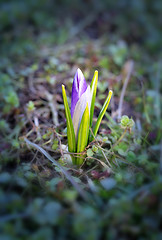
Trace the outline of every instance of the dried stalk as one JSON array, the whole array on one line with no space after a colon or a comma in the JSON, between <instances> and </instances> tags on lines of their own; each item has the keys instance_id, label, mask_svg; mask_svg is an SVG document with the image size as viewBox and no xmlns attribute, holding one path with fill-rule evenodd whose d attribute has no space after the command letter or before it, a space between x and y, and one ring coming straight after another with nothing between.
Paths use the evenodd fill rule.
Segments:
<instances>
[{"instance_id":1,"label":"dried stalk","mask_svg":"<svg viewBox=\"0 0 162 240\"><path fill-rule=\"evenodd\" d=\"M128 65L129 67L126 78L125 79L121 94L119 102L118 115L118 119L121 119L122 114L123 102L127 86L133 71L134 67L134 63L131 59L128 63L130 64Z\"/></svg>"}]
</instances>

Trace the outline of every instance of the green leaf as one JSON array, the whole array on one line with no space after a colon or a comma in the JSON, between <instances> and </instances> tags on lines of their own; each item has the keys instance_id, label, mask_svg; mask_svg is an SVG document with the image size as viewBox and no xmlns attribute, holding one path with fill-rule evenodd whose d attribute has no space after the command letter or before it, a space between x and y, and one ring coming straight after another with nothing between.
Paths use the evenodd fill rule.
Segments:
<instances>
[{"instance_id":1,"label":"green leaf","mask_svg":"<svg viewBox=\"0 0 162 240\"><path fill-rule=\"evenodd\" d=\"M123 149L119 148L118 151L118 153L122 156L127 156L127 151L126 153Z\"/></svg>"},{"instance_id":2,"label":"green leaf","mask_svg":"<svg viewBox=\"0 0 162 240\"><path fill-rule=\"evenodd\" d=\"M131 151L130 150L127 154L126 160L129 161L135 161L137 158L135 153Z\"/></svg>"},{"instance_id":3,"label":"green leaf","mask_svg":"<svg viewBox=\"0 0 162 240\"><path fill-rule=\"evenodd\" d=\"M29 101L27 105L27 110L30 111L34 111L35 109L34 102L33 101Z\"/></svg>"},{"instance_id":4,"label":"green leaf","mask_svg":"<svg viewBox=\"0 0 162 240\"><path fill-rule=\"evenodd\" d=\"M58 143L59 145L58 139L56 139L53 141L52 150L54 150L58 149Z\"/></svg>"},{"instance_id":5,"label":"green leaf","mask_svg":"<svg viewBox=\"0 0 162 240\"><path fill-rule=\"evenodd\" d=\"M71 203L75 201L77 197L77 192L73 190L64 190L63 195L64 199L66 199L66 201L71 202Z\"/></svg>"},{"instance_id":6,"label":"green leaf","mask_svg":"<svg viewBox=\"0 0 162 240\"><path fill-rule=\"evenodd\" d=\"M85 147L87 147L88 140L89 134L89 129L90 119L89 115L88 102L87 105L83 114L79 129L78 136L77 149L77 153L82 153L80 152L84 151ZM84 159L82 155L82 158L77 158L77 164L82 164Z\"/></svg>"},{"instance_id":7,"label":"green leaf","mask_svg":"<svg viewBox=\"0 0 162 240\"><path fill-rule=\"evenodd\" d=\"M67 130L68 144L68 148L69 152L76 152L76 146L75 137L73 125L71 117L70 110L68 105L66 93L64 84L63 86L62 84L62 92L64 104L65 109L65 113L67 122Z\"/></svg>"},{"instance_id":8,"label":"green leaf","mask_svg":"<svg viewBox=\"0 0 162 240\"><path fill-rule=\"evenodd\" d=\"M92 95L91 105L90 114L90 127L92 127L92 123L94 110L95 101L97 88L98 76L98 71L96 70L94 74L93 79L92 79L90 87Z\"/></svg>"},{"instance_id":9,"label":"green leaf","mask_svg":"<svg viewBox=\"0 0 162 240\"><path fill-rule=\"evenodd\" d=\"M9 104L13 107L19 107L19 99L17 94L14 90L10 90L7 95L6 97L5 95L5 99L8 104Z\"/></svg>"},{"instance_id":10,"label":"green leaf","mask_svg":"<svg viewBox=\"0 0 162 240\"><path fill-rule=\"evenodd\" d=\"M88 149L87 151L87 155L88 157L92 157L94 155L94 151L93 153L92 149Z\"/></svg>"},{"instance_id":11,"label":"green leaf","mask_svg":"<svg viewBox=\"0 0 162 240\"><path fill-rule=\"evenodd\" d=\"M96 135L100 125L102 119L105 113L111 99L112 95L113 92L110 90L108 95L102 108L100 112L99 116L95 125L93 133L94 135L91 140L93 140Z\"/></svg>"},{"instance_id":12,"label":"green leaf","mask_svg":"<svg viewBox=\"0 0 162 240\"><path fill-rule=\"evenodd\" d=\"M89 124L90 120L89 118L89 114L88 103L83 114L79 129L78 138L77 148L77 152L79 153L83 151L84 151L84 150L87 145L88 138L89 132Z\"/></svg>"}]
</instances>

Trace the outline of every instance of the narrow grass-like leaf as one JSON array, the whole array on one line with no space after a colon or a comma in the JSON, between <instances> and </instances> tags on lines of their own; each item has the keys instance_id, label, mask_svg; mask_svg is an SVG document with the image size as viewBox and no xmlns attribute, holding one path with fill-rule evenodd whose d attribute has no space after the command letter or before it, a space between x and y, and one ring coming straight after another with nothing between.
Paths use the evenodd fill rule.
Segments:
<instances>
[{"instance_id":1,"label":"narrow grass-like leaf","mask_svg":"<svg viewBox=\"0 0 162 240\"><path fill-rule=\"evenodd\" d=\"M89 130L90 118L89 113L88 102L83 115L82 118L79 129L78 136L77 149L77 153L80 153L85 150L85 147L87 147L88 140L89 134ZM77 164L82 164L84 159L82 155L82 158L77 157Z\"/></svg>"},{"instance_id":2,"label":"narrow grass-like leaf","mask_svg":"<svg viewBox=\"0 0 162 240\"><path fill-rule=\"evenodd\" d=\"M98 76L98 71L96 70L92 79L90 87L92 96L91 104L90 113L90 127L92 127L92 123L94 111L95 101L97 88Z\"/></svg>"},{"instance_id":3,"label":"narrow grass-like leaf","mask_svg":"<svg viewBox=\"0 0 162 240\"><path fill-rule=\"evenodd\" d=\"M99 115L93 131L93 135L91 141L93 140L97 133L102 119L105 113L111 99L112 93L114 93L110 90L108 95L102 108Z\"/></svg>"},{"instance_id":4,"label":"narrow grass-like leaf","mask_svg":"<svg viewBox=\"0 0 162 240\"><path fill-rule=\"evenodd\" d=\"M54 165L58 167L66 177L71 183L78 192L82 197L83 199L88 200L87 196L83 190L82 190L78 184L65 169L62 165L61 165L46 152L43 148L36 144L32 142L25 138L24 137L24 141L29 145L33 147L43 154L47 159L51 161Z\"/></svg>"},{"instance_id":5,"label":"narrow grass-like leaf","mask_svg":"<svg viewBox=\"0 0 162 240\"><path fill-rule=\"evenodd\" d=\"M65 109L65 113L67 122L67 130L68 144L68 148L69 152L76 152L76 143L75 138L74 129L71 117L70 110L68 105L66 93L64 84L63 86L62 84L62 92L64 104Z\"/></svg>"}]
</instances>

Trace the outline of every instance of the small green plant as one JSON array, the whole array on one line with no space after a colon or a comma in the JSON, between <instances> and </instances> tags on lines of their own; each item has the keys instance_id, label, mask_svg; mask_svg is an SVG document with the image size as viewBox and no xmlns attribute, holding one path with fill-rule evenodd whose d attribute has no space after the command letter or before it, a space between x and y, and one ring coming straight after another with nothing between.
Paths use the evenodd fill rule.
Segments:
<instances>
[{"instance_id":1,"label":"small green plant","mask_svg":"<svg viewBox=\"0 0 162 240\"><path fill-rule=\"evenodd\" d=\"M131 120L127 115L123 115L121 119L120 124L121 128L126 129L131 129L134 125L134 121L131 117Z\"/></svg>"},{"instance_id":2,"label":"small green plant","mask_svg":"<svg viewBox=\"0 0 162 240\"><path fill-rule=\"evenodd\" d=\"M98 71L95 71L90 87L89 85L88 87L82 72L79 68L75 75L72 88L71 111L71 113L68 104L64 85L62 85L62 92L64 103L67 122L67 128L68 146L68 150L73 153L79 153L83 152L89 143L91 141L94 139L97 133L102 119L105 113L111 99L112 91L110 90L108 95L98 117L97 122L93 128L92 124L96 94L98 77ZM73 157L72 156L73 164L80 165L84 162L84 154L79 156ZM90 128L92 128L93 133L91 136Z\"/></svg>"},{"instance_id":3,"label":"small green plant","mask_svg":"<svg viewBox=\"0 0 162 240\"><path fill-rule=\"evenodd\" d=\"M2 106L2 112L6 114L8 113L15 108L19 107L19 99L17 94L13 86L12 85L12 81L8 75L6 74L0 73L0 93L1 91L0 98L1 102L0 105L0 109ZM2 102L4 102L3 106L2 103Z\"/></svg>"},{"instance_id":4,"label":"small green plant","mask_svg":"<svg viewBox=\"0 0 162 240\"><path fill-rule=\"evenodd\" d=\"M31 112L35 110L35 107L33 101L29 101L27 105L27 108L28 112Z\"/></svg>"}]
</instances>

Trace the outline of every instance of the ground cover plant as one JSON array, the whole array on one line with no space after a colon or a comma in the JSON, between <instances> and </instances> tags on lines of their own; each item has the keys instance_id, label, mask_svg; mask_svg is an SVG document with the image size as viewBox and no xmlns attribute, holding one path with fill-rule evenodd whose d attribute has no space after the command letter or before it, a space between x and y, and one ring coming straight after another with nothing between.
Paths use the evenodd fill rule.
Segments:
<instances>
[{"instance_id":1,"label":"ground cover plant","mask_svg":"<svg viewBox=\"0 0 162 240\"><path fill-rule=\"evenodd\" d=\"M33 240L76 239L161 239L161 188L162 182L161 175L162 171L161 108L161 33L160 29L162 1L127 1L123 0L118 3L107 1L70 1L56 1L54 6L51 1L14 1L1 1L0 26L1 43L0 48L0 184L0 240L29 239ZM82 69L86 82L90 85L95 70L99 71L99 76L93 118L94 127L109 91L113 89L113 95L109 106L102 120L97 135L93 136L93 128L89 130L93 137L87 144L84 152L81 157L83 160L80 165L73 164L67 148L67 124L62 93L62 84L66 87L67 103L71 105L71 90L74 77L78 68ZM66 17L62 18L65 11Z\"/></svg>"}]
</instances>

